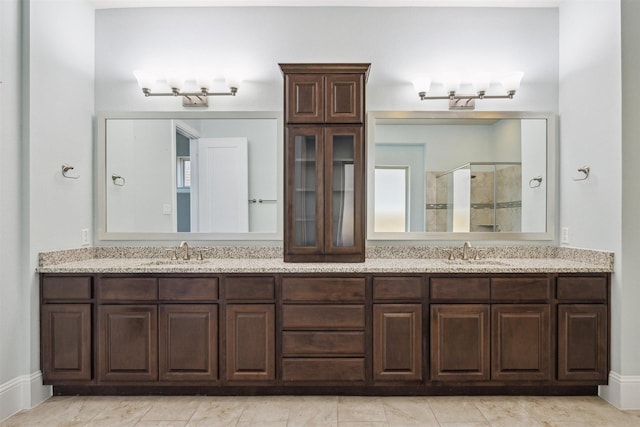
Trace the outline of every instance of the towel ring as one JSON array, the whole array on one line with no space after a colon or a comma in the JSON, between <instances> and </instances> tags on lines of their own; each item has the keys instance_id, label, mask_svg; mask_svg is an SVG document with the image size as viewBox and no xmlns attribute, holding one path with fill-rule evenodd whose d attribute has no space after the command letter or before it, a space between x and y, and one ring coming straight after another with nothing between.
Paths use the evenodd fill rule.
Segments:
<instances>
[{"instance_id":1,"label":"towel ring","mask_svg":"<svg viewBox=\"0 0 640 427\"><path fill-rule=\"evenodd\" d=\"M530 179L529 183L529 187L531 188L535 188L540 187L543 180L542 176L538 176L531 179Z\"/></svg>"}]
</instances>

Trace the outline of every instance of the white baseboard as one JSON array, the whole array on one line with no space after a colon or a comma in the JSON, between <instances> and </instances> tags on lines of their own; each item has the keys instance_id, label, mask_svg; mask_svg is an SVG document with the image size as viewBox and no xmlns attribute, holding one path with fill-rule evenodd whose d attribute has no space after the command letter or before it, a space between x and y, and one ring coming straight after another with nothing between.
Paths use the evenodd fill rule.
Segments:
<instances>
[{"instance_id":1,"label":"white baseboard","mask_svg":"<svg viewBox=\"0 0 640 427\"><path fill-rule=\"evenodd\" d=\"M42 375L40 370L30 375L25 375L17 377L3 384L0 384L0 422L22 410L32 408L50 397L52 393L51 386L42 386Z\"/></svg>"},{"instance_id":2,"label":"white baseboard","mask_svg":"<svg viewBox=\"0 0 640 427\"><path fill-rule=\"evenodd\" d=\"M640 409L640 376L623 376L612 371L609 376L609 385L599 387L599 395L604 399L619 409L628 410L636 410Z\"/></svg>"}]
</instances>

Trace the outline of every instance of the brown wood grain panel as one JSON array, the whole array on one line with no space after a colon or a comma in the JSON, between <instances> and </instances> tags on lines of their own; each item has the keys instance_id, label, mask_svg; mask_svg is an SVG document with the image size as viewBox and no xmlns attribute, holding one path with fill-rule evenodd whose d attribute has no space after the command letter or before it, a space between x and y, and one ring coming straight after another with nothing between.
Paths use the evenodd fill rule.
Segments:
<instances>
[{"instance_id":1,"label":"brown wood grain panel","mask_svg":"<svg viewBox=\"0 0 640 427\"><path fill-rule=\"evenodd\" d=\"M218 325L217 306L213 304L166 304L160 305L159 320L159 379L167 381L215 381L218 377Z\"/></svg>"},{"instance_id":2,"label":"brown wood grain panel","mask_svg":"<svg viewBox=\"0 0 640 427\"><path fill-rule=\"evenodd\" d=\"M365 336L364 332L311 331L285 331L282 336L283 342L283 356L328 355L364 355L365 351Z\"/></svg>"},{"instance_id":3,"label":"brown wood grain panel","mask_svg":"<svg viewBox=\"0 0 640 427\"><path fill-rule=\"evenodd\" d=\"M282 361L282 377L283 381L303 381L305 382L314 381L347 382L360 382L365 380L365 362L363 358L284 358Z\"/></svg>"},{"instance_id":4,"label":"brown wood grain panel","mask_svg":"<svg viewBox=\"0 0 640 427\"><path fill-rule=\"evenodd\" d=\"M422 299L422 277L406 277L401 276L397 277L373 277L373 295L374 301L392 301L396 300L419 301Z\"/></svg>"},{"instance_id":5,"label":"brown wood grain panel","mask_svg":"<svg viewBox=\"0 0 640 427\"><path fill-rule=\"evenodd\" d=\"M490 298L490 278L460 277L439 277L437 278L431 278L430 285L430 296L432 301L444 302L449 301L453 302L457 301L476 302L488 302Z\"/></svg>"},{"instance_id":6,"label":"brown wood grain panel","mask_svg":"<svg viewBox=\"0 0 640 427\"><path fill-rule=\"evenodd\" d=\"M572 301L607 302L607 281L605 277L578 277L558 277L557 282L557 299L564 301Z\"/></svg>"},{"instance_id":7,"label":"brown wood grain panel","mask_svg":"<svg viewBox=\"0 0 640 427\"><path fill-rule=\"evenodd\" d=\"M362 278L328 278L316 277L312 278L294 277L288 278L284 277L282 281L282 297L283 301L290 302L364 302L365 296L365 289L366 279Z\"/></svg>"},{"instance_id":8,"label":"brown wood grain panel","mask_svg":"<svg viewBox=\"0 0 640 427\"><path fill-rule=\"evenodd\" d=\"M192 278L160 278L158 282L158 287L159 299L165 301L187 301L214 300L218 300L218 278L212 277L194 277Z\"/></svg>"},{"instance_id":9,"label":"brown wood grain panel","mask_svg":"<svg viewBox=\"0 0 640 427\"><path fill-rule=\"evenodd\" d=\"M90 381L92 377L92 367L91 346L92 341L91 324L91 304L47 304L42 306L41 317L43 379L45 384L58 380L71 381Z\"/></svg>"},{"instance_id":10,"label":"brown wood grain panel","mask_svg":"<svg viewBox=\"0 0 640 427\"><path fill-rule=\"evenodd\" d=\"M98 352L98 378L100 382L119 381L127 382L146 381L154 381L158 380L157 305L100 305L98 309L98 329L99 333Z\"/></svg>"},{"instance_id":11,"label":"brown wood grain panel","mask_svg":"<svg viewBox=\"0 0 640 427\"><path fill-rule=\"evenodd\" d=\"M374 380L382 380L418 381L422 379L422 308L420 304L375 304L373 315L373 344Z\"/></svg>"},{"instance_id":12,"label":"brown wood grain panel","mask_svg":"<svg viewBox=\"0 0 640 427\"><path fill-rule=\"evenodd\" d=\"M335 74L333 75L327 75L325 79L326 89L326 114L325 118L327 123L362 123L364 106L362 89L363 87L363 74L347 74L339 75Z\"/></svg>"},{"instance_id":13,"label":"brown wood grain panel","mask_svg":"<svg viewBox=\"0 0 640 427\"><path fill-rule=\"evenodd\" d=\"M111 301L152 301L157 300L158 294L158 290L157 279L152 277L101 277L98 282L98 297L100 302Z\"/></svg>"},{"instance_id":14,"label":"brown wood grain panel","mask_svg":"<svg viewBox=\"0 0 640 427\"><path fill-rule=\"evenodd\" d=\"M365 323L365 309L364 305L283 305L282 310L283 328L292 330L299 329L328 329L332 330L349 329L364 329Z\"/></svg>"},{"instance_id":15,"label":"brown wood grain panel","mask_svg":"<svg viewBox=\"0 0 640 427\"><path fill-rule=\"evenodd\" d=\"M53 277L44 277L42 281L42 300L47 301L66 300L71 301L76 300L80 301L85 300L90 300L92 297L92 277L71 276Z\"/></svg>"},{"instance_id":16,"label":"brown wood grain panel","mask_svg":"<svg viewBox=\"0 0 640 427\"><path fill-rule=\"evenodd\" d=\"M595 304L560 304L558 308L558 380L586 380L597 381L602 384L606 383L609 369L608 356L608 337L607 306Z\"/></svg>"},{"instance_id":17,"label":"brown wood grain panel","mask_svg":"<svg viewBox=\"0 0 640 427\"><path fill-rule=\"evenodd\" d=\"M311 74L305 75L287 75L285 78L285 92L286 105L285 109L286 119L288 123L322 123L325 118L324 79L323 75Z\"/></svg>"},{"instance_id":18,"label":"brown wood grain panel","mask_svg":"<svg viewBox=\"0 0 640 427\"><path fill-rule=\"evenodd\" d=\"M492 368L491 379L496 380L510 380L517 381L540 380L549 380L551 376L551 353L550 309L549 305L513 304L502 304L491 306L492 318L491 326L492 332Z\"/></svg>"},{"instance_id":19,"label":"brown wood grain panel","mask_svg":"<svg viewBox=\"0 0 640 427\"><path fill-rule=\"evenodd\" d=\"M487 381L490 377L490 306L486 304L467 304L463 305L431 305L431 379L438 381Z\"/></svg>"},{"instance_id":20,"label":"brown wood grain panel","mask_svg":"<svg viewBox=\"0 0 640 427\"><path fill-rule=\"evenodd\" d=\"M225 291L227 300L274 300L275 296L275 278L272 276L259 276L243 277L225 277Z\"/></svg>"},{"instance_id":21,"label":"brown wood grain panel","mask_svg":"<svg viewBox=\"0 0 640 427\"><path fill-rule=\"evenodd\" d=\"M232 304L226 306L226 379L232 381L270 381L275 379L275 308L273 304Z\"/></svg>"},{"instance_id":22,"label":"brown wood grain panel","mask_svg":"<svg viewBox=\"0 0 640 427\"><path fill-rule=\"evenodd\" d=\"M545 277L511 277L507 278L491 278L491 300L497 302L548 302L551 296L551 286L550 279Z\"/></svg>"}]
</instances>

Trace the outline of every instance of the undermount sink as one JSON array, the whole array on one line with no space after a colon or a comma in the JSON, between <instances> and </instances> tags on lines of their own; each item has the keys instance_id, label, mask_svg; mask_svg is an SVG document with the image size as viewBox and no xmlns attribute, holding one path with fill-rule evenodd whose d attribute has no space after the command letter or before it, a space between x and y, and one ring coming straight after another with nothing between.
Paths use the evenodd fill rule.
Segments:
<instances>
[{"instance_id":1,"label":"undermount sink","mask_svg":"<svg viewBox=\"0 0 640 427\"><path fill-rule=\"evenodd\" d=\"M179 259L175 260L167 259L160 259L142 263L141 265L146 266L152 266L175 265L199 265L207 262L207 260L199 260L193 259L187 260Z\"/></svg>"},{"instance_id":2,"label":"undermount sink","mask_svg":"<svg viewBox=\"0 0 640 427\"><path fill-rule=\"evenodd\" d=\"M472 259L468 260L457 259L453 260L444 260L447 264L456 265L465 265L472 266L476 265L481 266L508 266L509 264L502 261L491 259L484 259L476 260Z\"/></svg>"}]
</instances>

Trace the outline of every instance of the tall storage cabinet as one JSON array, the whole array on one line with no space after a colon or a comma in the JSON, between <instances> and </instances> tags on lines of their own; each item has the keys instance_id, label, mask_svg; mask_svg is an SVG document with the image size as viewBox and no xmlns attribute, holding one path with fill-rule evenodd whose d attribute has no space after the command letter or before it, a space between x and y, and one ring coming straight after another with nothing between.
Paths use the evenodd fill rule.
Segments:
<instances>
[{"instance_id":1,"label":"tall storage cabinet","mask_svg":"<svg viewBox=\"0 0 640 427\"><path fill-rule=\"evenodd\" d=\"M364 262L365 205L364 88L370 64L280 64L285 80L285 114L286 126L285 149L285 203L284 260L290 262Z\"/></svg>"}]
</instances>

